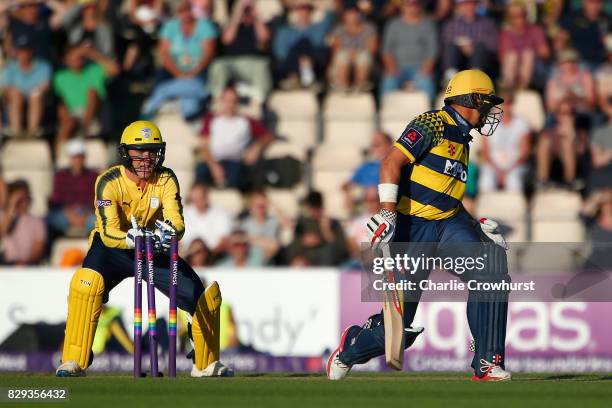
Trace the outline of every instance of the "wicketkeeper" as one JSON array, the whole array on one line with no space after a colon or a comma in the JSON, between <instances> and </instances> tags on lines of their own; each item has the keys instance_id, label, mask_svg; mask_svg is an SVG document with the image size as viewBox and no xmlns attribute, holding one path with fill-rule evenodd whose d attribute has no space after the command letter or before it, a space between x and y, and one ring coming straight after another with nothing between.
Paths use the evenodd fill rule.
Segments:
<instances>
[{"instance_id":1,"label":"wicketkeeper","mask_svg":"<svg viewBox=\"0 0 612 408\"><path fill-rule=\"evenodd\" d=\"M154 232L155 262L154 277L155 287L168 296L169 290L168 253L172 232L181 238L185 230L179 185L173 170L163 167L165 144L159 130L153 123L146 121L136 121L125 128L119 144L120 165L112 167L98 177L95 188L96 225L89 238L89 249L81 268L76 271L71 280L68 301L68 312L61 364L55 374L60 377L84 376L93 359L92 344L102 306L108 299L109 292L124 279L133 276L134 264L134 237L140 232L132 228L131 217L135 217L139 226ZM194 348L194 364L191 371L191 377L231 376L234 372L219 361L220 341L219 337L221 296L219 285L215 281L205 289L195 271L183 260L179 258L178 273L177 304L179 308L189 313L191 317L191 331Z\"/></svg>"},{"instance_id":2,"label":"wicketkeeper","mask_svg":"<svg viewBox=\"0 0 612 408\"><path fill-rule=\"evenodd\" d=\"M435 243L434 255L458 254L464 248L475 252L467 255L486 258L486 267L480 271L465 273L460 278L484 282L509 282L505 243L492 220L476 221L461 205L466 186L469 152L470 130L475 129L485 136L492 135L500 121L503 111L497 106L504 101L495 94L492 80L481 70L466 70L458 73L451 79L445 92L445 105L442 109L423 113L410 122L390 152L381 162L379 193L382 209L367 224L372 246L376 248L389 242L402 243ZM504 367L508 292L470 291L467 306L467 318L475 344L475 354L471 364L474 371L473 380L484 381L509 380L511 375ZM336 380L345 377L354 364L361 364L385 353L385 330L382 313L380 313L371 317L363 327L351 326L343 332L339 346L331 355L327 364L327 377ZM404 329L405 347L409 347L424 329L411 327L422 292L418 291L404 292ZM419 271L425 279L430 271Z\"/></svg>"}]
</instances>

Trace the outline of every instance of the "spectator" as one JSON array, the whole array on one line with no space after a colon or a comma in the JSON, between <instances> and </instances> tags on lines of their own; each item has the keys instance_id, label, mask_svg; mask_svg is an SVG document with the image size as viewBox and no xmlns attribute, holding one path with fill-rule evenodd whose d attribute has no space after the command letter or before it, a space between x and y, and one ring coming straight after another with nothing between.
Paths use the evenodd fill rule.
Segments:
<instances>
[{"instance_id":1,"label":"spectator","mask_svg":"<svg viewBox=\"0 0 612 408\"><path fill-rule=\"evenodd\" d=\"M47 232L43 220L30 214L29 209L31 203L30 188L25 180L16 180L8 185L8 196L6 206L0 210L0 264L21 266L38 264L43 256Z\"/></svg>"},{"instance_id":2,"label":"spectator","mask_svg":"<svg viewBox=\"0 0 612 408\"><path fill-rule=\"evenodd\" d=\"M238 96L234 88L226 88L220 98L220 110L218 114L210 113L204 119L201 152L203 162L196 167L196 180L208 184L212 183L220 187L245 188L249 185L248 174L246 167L253 166L259 161L261 154L266 145L272 140L272 135L260 122L246 116L238 114Z\"/></svg>"},{"instance_id":3,"label":"spectator","mask_svg":"<svg viewBox=\"0 0 612 408\"><path fill-rule=\"evenodd\" d=\"M342 187L346 195L345 198L349 208L353 208L354 204L354 188L359 187L364 188L375 187L379 184L380 163L383 158L388 154L392 146L392 140L389 135L381 131L377 131L374 135L369 148L368 159L357 168L348 182Z\"/></svg>"},{"instance_id":4,"label":"spectator","mask_svg":"<svg viewBox=\"0 0 612 408\"><path fill-rule=\"evenodd\" d=\"M185 206L184 213L185 225L187 225L186 231L181 241L182 245L189 247L192 241L199 238L204 241L207 247L215 254L223 251L224 247L224 240L229 236L232 226L232 217L222 208L210 203L208 195L208 189L205 185L197 183L193 185L189 194L189 204Z\"/></svg>"},{"instance_id":5,"label":"spectator","mask_svg":"<svg viewBox=\"0 0 612 408\"><path fill-rule=\"evenodd\" d=\"M17 0L14 4L13 10L9 17L8 25L8 29L4 38L4 45L7 55L11 57L15 56L15 50L13 46L15 39L24 36L30 39L34 47L34 54L36 58L49 61L53 59L52 32L48 22L41 15L40 10L42 1L38 0Z\"/></svg>"},{"instance_id":6,"label":"spectator","mask_svg":"<svg viewBox=\"0 0 612 408\"><path fill-rule=\"evenodd\" d=\"M210 266L212 259L212 255L210 250L202 239L197 238L192 240L188 247L185 260L186 260L188 264L194 268L199 267L203 267Z\"/></svg>"},{"instance_id":7,"label":"spectator","mask_svg":"<svg viewBox=\"0 0 612 408\"><path fill-rule=\"evenodd\" d=\"M279 249L281 233L281 229L289 228L290 222L278 208L272 207L278 215L272 215L269 210L270 204L264 191L256 191L250 195L249 210L248 214L240 223L240 229L245 232L251 245L260 249L263 253L266 260L270 260L275 256Z\"/></svg>"},{"instance_id":8,"label":"spectator","mask_svg":"<svg viewBox=\"0 0 612 408\"><path fill-rule=\"evenodd\" d=\"M370 72L378 46L377 32L375 26L365 20L355 1L350 1L345 6L342 15L342 22L338 24L331 34L331 48L332 52L329 76L333 88L343 91L349 89L351 69L354 68L354 86L357 91L369 91L372 86L369 82Z\"/></svg>"},{"instance_id":9,"label":"spectator","mask_svg":"<svg viewBox=\"0 0 612 408\"><path fill-rule=\"evenodd\" d=\"M605 35L612 30L612 20L603 13L603 0L582 0L582 12L573 13L561 20L561 27L569 33L569 37L572 45L578 52L582 60L586 62L592 70L605 60L605 53L603 40Z\"/></svg>"},{"instance_id":10,"label":"spectator","mask_svg":"<svg viewBox=\"0 0 612 408\"><path fill-rule=\"evenodd\" d=\"M587 234L588 239L591 243L592 251L586 263L587 267L593 268L595 272L600 272L604 270L610 270L612 267L612 254L610 250L612 241L612 189L608 186L596 191L588 197L583 207L583 216L586 216L588 221Z\"/></svg>"},{"instance_id":11,"label":"spectator","mask_svg":"<svg viewBox=\"0 0 612 408\"><path fill-rule=\"evenodd\" d=\"M573 108L574 104L571 99L565 99L559 103L557 110L554 113L553 120L554 124L546 128L540 136L536 146L537 187L541 188L547 186L550 180L550 173L552 161L555 157L559 157L563 166L563 181L574 189L578 189L580 186L576 180L577 168L577 156L584 153L586 145L585 141L586 137L584 130L577 128L576 123L576 116Z\"/></svg>"},{"instance_id":12,"label":"spectator","mask_svg":"<svg viewBox=\"0 0 612 408\"><path fill-rule=\"evenodd\" d=\"M596 98L593 78L588 70L581 68L578 64L578 54L573 49L566 49L559 53L557 59L557 70L550 76L546 85L545 97L546 101L546 108L548 112L557 112L561 102L570 99L574 102L576 110L580 113L591 113L595 107Z\"/></svg>"},{"instance_id":13,"label":"spectator","mask_svg":"<svg viewBox=\"0 0 612 408\"><path fill-rule=\"evenodd\" d=\"M82 43L80 44L88 43L101 54L112 59L115 53L114 38L114 33L112 27L103 21L103 16L99 8L98 0L81 0L78 4L69 9L63 17L63 26L66 30L68 35L68 41L73 44Z\"/></svg>"},{"instance_id":14,"label":"spectator","mask_svg":"<svg viewBox=\"0 0 612 408\"><path fill-rule=\"evenodd\" d=\"M159 52L162 68L156 85L150 98L145 105L144 114L148 116L154 115L164 102L173 99L179 100L183 117L187 119L193 119L201 112L202 106L209 93L205 85L207 67L215 55L215 44L217 36L217 30L211 20L198 18L194 16L189 0L180 0L176 7L176 16L168 21L163 25L160 33Z\"/></svg>"},{"instance_id":15,"label":"spectator","mask_svg":"<svg viewBox=\"0 0 612 408\"><path fill-rule=\"evenodd\" d=\"M606 42L607 60L599 68L596 74L596 93L598 97L598 102L600 110L606 115L609 120L612 120L612 34L607 37Z\"/></svg>"},{"instance_id":16,"label":"spectator","mask_svg":"<svg viewBox=\"0 0 612 408\"><path fill-rule=\"evenodd\" d=\"M494 22L487 18L477 15L478 0L455 0L456 15L442 26L442 66L445 78L450 78L455 71L467 68L478 68L488 73L495 67L497 50L498 32Z\"/></svg>"},{"instance_id":17,"label":"spectator","mask_svg":"<svg viewBox=\"0 0 612 408\"><path fill-rule=\"evenodd\" d=\"M262 267L265 263L265 258L261 249L255 245L251 245L247 236L243 230L234 230L228 240L228 247L227 251L228 255L225 259L218 263L217 266L223 268Z\"/></svg>"},{"instance_id":18,"label":"spectator","mask_svg":"<svg viewBox=\"0 0 612 408\"><path fill-rule=\"evenodd\" d=\"M386 25L383 40L382 58L384 69L384 74L381 86L381 98L386 93L401 88L406 81L412 81L416 89L425 92L432 101L435 97L435 86L433 80L434 65L438 52L438 38L436 25L423 15L421 0L401 0L401 16L392 20Z\"/></svg>"},{"instance_id":19,"label":"spectator","mask_svg":"<svg viewBox=\"0 0 612 408\"><path fill-rule=\"evenodd\" d=\"M29 37L25 36L16 37L14 46L15 54L15 60L8 62L2 73L2 85L4 89L9 116L10 134L14 136L21 136L23 132L23 117L27 116L27 127L26 136L42 136L41 121L44 109L44 97L49 88L51 76L51 67L48 62L34 57L33 53L34 45Z\"/></svg>"},{"instance_id":20,"label":"spectator","mask_svg":"<svg viewBox=\"0 0 612 408\"><path fill-rule=\"evenodd\" d=\"M100 132L100 127L97 116L107 95L106 86L106 81L116 75L120 69L112 59L105 57L88 44L74 44L67 47L64 59L66 67L56 72L53 81L54 92L60 97L60 103L58 107L58 117L59 121L55 149L58 154L61 146L77 129L86 136L93 136Z\"/></svg>"},{"instance_id":21,"label":"spectator","mask_svg":"<svg viewBox=\"0 0 612 408\"><path fill-rule=\"evenodd\" d=\"M592 168L591 170L589 187L594 190L612 185L612 116L606 124L596 129L593 133L590 142L591 164Z\"/></svg>"},{"instance_id":22,"label":"spectator","mask_svg":"<svg viewBox=\"0 0 612 408\"><path fill-rule=\"evenodd\" d=\"M503 106L504 114L493 138L482 138L481 147L481 153L483 162L480 171L479 187L481 191L493 191L497 189L519 193L523 193L523 185L526 169L526 162L529 156L530 148L530 131L529 126L525 120L513 114L513 95L509 93L500 93L504 101Z\"/></svg>"},{"instance_id":23,"label":"spectator","mask_svg":"<svg viewBox=\"0 0 612 408\"><path fill-rule=\"evenodd\" d=\"M238 0L235 4L234 9L228 25L223 32L221 37L222 49L221 57L215 59L211 66L209 77L209 86L213 97L218 98L231 79L247 81L252 89L251 95L254 100L260 103L264 101L272 86L269 63L265 55L270 38L270 31L264 22L260 20L255 11L253 0Z\"/></svg>"},{"instance_id":24,"label":"spectator","mask_svg":"<svg viewBox=\"0 0 612 408\"><path fill-rule=\"evenodd\" d=\"M347 241L348 249L352 259L356 260L360 259L365 244L367 249L369 246L368 232L366 226L369 219L380 211L380 201L378 195L378 191L376 186L370 186L365 189L363 201L363 208L361 212L348 223L347 230Z\"/></svg>"},{"instance_id":25,"label":"spectator","mask_svg":"<svg viewBox=\"0 0 612 408\"><path fill-rule=\"evenodd\" d=\"M94 188L98 173L85 167L86 146L81 139L72 139L64 145L69 158L69 167L56 172L54 177L52 195L50 201L50 208L47 220L51 231L60 235L85 236L94 228L95 218L92 204L94 200Z\"/></svg>"},{"instance_id":26,"label":"spectator","mask_svg":"<svg viewBox=\"0 0 612 408\"><path fill-rule=\"evenodd\" d=\"M316 191L310 191L305 200L305 215L299 217L295 228L294 239L288 249L289 264L296 265L296 263L303 264L318 266L325 266L338 265L347 257L347 246L342 226L337 220L329 218L325 213L323 207L323 197L321 193Z\"/></svg>"},{"instance_id":27,"label":"spectator","mask_svg":"<svg viewBox=\"0 0 612 408\"><path fill-rule=\"evenodd\" d=\"M278 62L278 76L282 79L281 86L286 89L293 89L300 86L309 87L315 84L316 78L322 76L326 65L328 51L326 45L326 38L334 23L334 12L327 10L323 20L313 24L312 17L314 6L309 0L296 0L293 4L292 10L295 18L290 23L286 23L277 29L273 39L272 51L275 58Z\"/></svg>"},{"instance_id":28,"label":"spectator","mask_svg":"<svg viewBox=\"0 0 612 408\"><path fill-rule=\"evenodd\" d=\"M510 88L528 88L532 82L536 65L541 64L550 57L550 50L548 46L544 31L541 27L528 23L525 3L515 1L506 7L506 27L501 31L499 41L499 57L501 64L502 84Z\"/></svg>"},{"instance_id":29,"label":"spectator","mask_svg":"<svg viewBox=\"0 0 612 408\"><path fill-rule=\"evenodd\" d=\"M124 29L121 34L126 43L122 63L122 67L125 72L131 74L136 78L151 74L153 69L154 63L152 50L156 40L158 30L165 15L164 5L164 0L127 0L127 21Z\"/></svg>"}]
</instances>

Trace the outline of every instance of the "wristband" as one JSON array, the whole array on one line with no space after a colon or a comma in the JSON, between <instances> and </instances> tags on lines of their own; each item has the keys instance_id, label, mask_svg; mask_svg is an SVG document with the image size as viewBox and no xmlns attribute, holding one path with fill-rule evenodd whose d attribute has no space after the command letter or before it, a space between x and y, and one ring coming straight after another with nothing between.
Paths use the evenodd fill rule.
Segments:
<instances>
[{"instance_id":1,"label":"wristband","mask_svg":"<svg viewBox=\"0 0 612 408\"><path fill-rule=\"evenodd\" d=\"M388 183L383 183L378 185L379 200L382 203L388 202L393 203L397 203L398 187L400 187L396 184Z\"/></svg>"}]
</instances>

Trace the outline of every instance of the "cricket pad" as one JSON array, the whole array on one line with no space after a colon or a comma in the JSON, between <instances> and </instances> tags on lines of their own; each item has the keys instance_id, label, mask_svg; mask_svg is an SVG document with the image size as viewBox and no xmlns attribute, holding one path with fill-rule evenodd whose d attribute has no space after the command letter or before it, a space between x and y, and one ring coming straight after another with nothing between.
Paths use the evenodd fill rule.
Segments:
<instances>
[{"instance_id":1,"label":"cricket pad","mask_svg":"<svg viewBox=\"0 0 612 408\"><path fill-rule=\"evenodd\" d=\"M217 282L213 281L205 290L198 300L197 306L192 321L192 335L194 344L195 358L195 364L197 369L201 370L205 368L213 362L219 360L220 348L220 311L222 300L220 289Z\"/></svg>"},{"instance_id":2,"label":"cricket pad","mask_svg":"<svg viewBox=\"0 0 612 408\"><path fill-rule=\"evenodd\" d=\"M71 281L68 300L68 312L62 358L62 362L75 361L82 369L86 369L91 363L92 345L102 307L102 302L104 290L104 281L102 275L92 269L80 268L75 272Z\"/></svg>"}]
</instances>

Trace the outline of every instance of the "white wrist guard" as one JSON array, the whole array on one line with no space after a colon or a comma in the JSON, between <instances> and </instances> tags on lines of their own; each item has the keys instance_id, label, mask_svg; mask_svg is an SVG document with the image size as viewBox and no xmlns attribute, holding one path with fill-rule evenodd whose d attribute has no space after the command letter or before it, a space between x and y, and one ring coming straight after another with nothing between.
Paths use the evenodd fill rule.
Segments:
<instances>
[{"instance_id":1,"label":"white wrist guard","mask_svg":"<svg viewBox=\"0 0 612 408\"><path fill-rule=\"evenodd\" d=\"M397 184L387 183L383 183L378 185L379 200L382 203L386 202L395 203L397 202L398 188L399 187Z\"/></svg>"}]
</instances>

